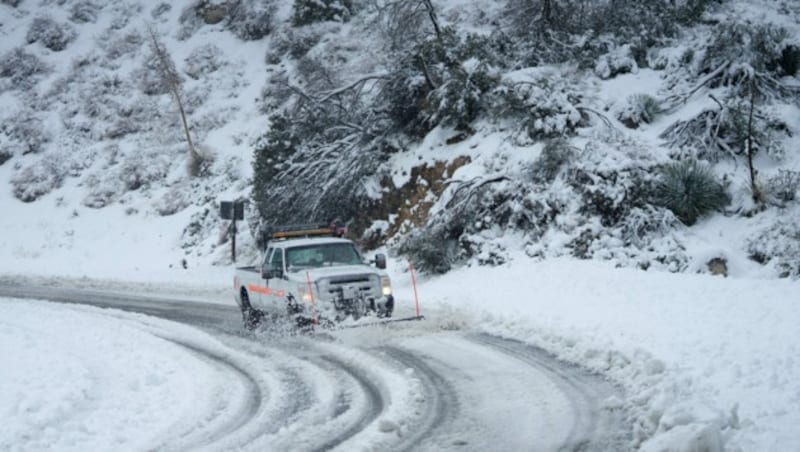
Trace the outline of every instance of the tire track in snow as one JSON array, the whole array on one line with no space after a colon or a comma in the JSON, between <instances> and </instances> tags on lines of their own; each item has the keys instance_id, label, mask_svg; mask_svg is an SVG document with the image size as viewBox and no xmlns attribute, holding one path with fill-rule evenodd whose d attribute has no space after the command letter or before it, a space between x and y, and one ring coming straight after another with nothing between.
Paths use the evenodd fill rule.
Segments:
<instances>
[{"instance_id":1,"label":"tire track in snow","mask_svg":"<svg viewBox=\"0 0 800 452\"><path fill-rule=\"evenodd\" d=\"M361 370L344 361L332 356L321 356L319 360L334 366L336 370L345 374L354 381L361 390L365 398L363 411L359 414L349 427L345 428L342 432L330 438L316 450L331 450L345 442L362 431L375 420L384 410L386 403L378 386L372 382L371 378ZM339 412L337 417L352 409L352 404L348 404Z\"/></svg>"},{"instance_id":2,"label":"tire track in snow","mask_svg":"<svg viewBox=\"0 0 800 452\"><path fill-rule=\"evenodd\" d=\"M202 430L196 433L196 427L181 434L183 440L174 445L167 442L157 448L159 450L191 450L200 447L213 447L215 443L229 437L249 423L255 418L267 396L263 393L257 380L244 369L225 357L206 349L175 339L159 336L166 341L185 349L190 353L209 363L214 366L236 377L245 389L244 405L235 410L232 417L230 410L219 410L218 414L230 417L220 425L216 426L210 431L206 430L205 424L210 421L204 420L196 426ZM188 437L189 441L184 440Z\"/></svg>"},{"instance_id":3,"label":"tire track in snow","mask_svg":"<svg viewBox=\"0 0 800 452\"><path fill-rule=\"evenodd\" d=\"M458 415L459 404L456 392L447 379L435 371L422 359L412 352L396 347L386 346L379 349L404 366L414 370L414 376L421 381L425 396L424 402L425 411L418 416L414 431L406 435L401 442L394 446L392 450L403 451L412 450L430 436L449 419Z\"/></svg>"},{"instance_id":4,"label":"tire track in snow","mask_svg":"<svg viewBox=\"0 0 800 452\"><path fill-rule=\"evenodd\" d=\"M592 374L576 365L572 365L558 360L540 348L518 341L485 334L466 335L467 340L490 347L518 359L547 374L568 398L571 405L573 415L575 419L566 442L560 447L559 451L581 452L594 451L627 450L629 442L625 437L621 413L617 413L603 408L603 401L616 393L612 385L599 376Z\"/></svg>"}]
</instances>

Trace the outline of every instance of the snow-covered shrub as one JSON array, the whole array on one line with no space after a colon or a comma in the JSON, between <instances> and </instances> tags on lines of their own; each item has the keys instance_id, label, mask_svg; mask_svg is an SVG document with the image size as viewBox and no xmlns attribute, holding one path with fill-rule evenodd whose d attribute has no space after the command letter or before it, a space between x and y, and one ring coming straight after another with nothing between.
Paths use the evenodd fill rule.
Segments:
<instances>
[{"instance_id":1,"label":"snow-covered shrub","mask_svg":"<svg viewBox=\"0 0 800 452\"><path fill-rule=\"evenodd\" d=\"M659 101L655 98L646 94L633 94L627 98L624 107L618 112L617 117L620 121L628 127L633 129L637 128L643 123L651 123L661 111L661 107Z\"/></svg>"},{"instance_id":2,"label":"snow-covered shrub","mask_svg":"<svg viewBox=\"0 0 800 452\"><path fill-rule=\"evenodd\" d=\"M150 14L153 19L157 19L161 17L172 9L172 5L166 2L162 2L153 7Z\"/></svg>"},{"instance_id":3,"label":"snow-covered shrub","mask_svg":"<svg viewBox=\"0 0 800 452\"><path fill-rule=\"evenodd\" d=\"M266 61L270 64L279 64L284 55L288 55L298 60L304 57L313 47L319 43L327 28L318 26L313 27L308 27L281 29L280 33L276 34L266 56Z\"/></svg>"},{"instance_id":4,"label":"snow-covered shrub","mask_svg":"<svg viewBox=\"0 0 800 452\"><path fill-rule=\"evenodd\" d=\"M396 249L396 252L407 257L419 271L437 274L443 274L451 270L456 263L460 261L462 257L459 245L459 236L452 237L443 229L416 231L405 237Z\"/></svg>"},{"instance_id":5,"label":"snow-covered shrub","mask_svg":"<svg viewBox=\"0 0 800 452\"><path fill-rule=\"evenodd\" d=\"M785 74L789 76L796 76L800 70L800 45L789 44L782 48L779 64Z\"/></svg>"},{"instance_id":6,"label":"snow-covered shrub","mask_svg":"<svg viewBox=\"0 0 800 452\"><path fill-rule=\"evenodd\" d=\"M631 245L641 249L649 245L654 238L662 237L679 226L679 221L672 211L667 209L646 205L645 206L632 208L620 223L619 228L620 236L625 246Z\"/></svg>"},{"instance_id":7,"label":"snow-covered shrub","mask_svg":"<svg viewBox=\"0 0 800 452\"><path fill-rule=\"evenodd\" d=\"M177 38L180 40L184 40L188 39L205 24L205 22L202 16L202 6L208 3L203 0L197 0L190 3L181 11L179 18L179 28L177 32Z\"/></svg>"},{"instance_id":8,"label":"snow-covered shrub","mask_svg":"<svg viewBox=\"0 0 800 452\"><path fill-rule=\"evenodd\" d=\"M747 247L750 258L759 263L771 266L781 278L800 278L800 221L795 214L793 218L783 219L768 227L761 230L748 240Z\"/></svg>"},{"instance_id":9,"label":"snow-covered shrub","mask_svg":"<svg viewBox=\"0 0 800 452\"><path fill-rule=\"evenodd\" d=\"M19 47L4 54L0 60L0 78L9 80L10 85L4 84L0 85L0 92L7 88L13 87L22 90L26 90L31 88L36 83L37 75L44 74L49 70L45 63L41 61L38 57L28 52L23 47Z\"/></svg>"},{"instance_id":10,"label":"snow-covered shrub","mask_svg":"<svg viewBox=\"0 0 800 452\"><path fill-rule=\"evenodd\" d=\"M746 91L753 87L760 93L771 97L780 95L780 85L774 77L780 75L781 63L789 32L782 27L771 24L753 24L749 22L732 21L715 27L715 35L703 54L703 58L699 67L700 76L711 77L707 81L711 87L728 86L740 91Z\"/></svg>"},{"instance_id":11,"label":"snow-covered shrub","mask_svg":"<svg viewBox=\"0 0 800 452\"><path fill-rule=\"evenodd\" d=\"M352 9L353 5L351 0L294 0L293 7L292 24L296 27L307 25L318 22L329 21L344 22L348 21L352 13Z\"/></svg>"},{"instance_id":12,"label":"snow-covered shrub","mask_svg":"<svg viewBox=\"0 0 800 452\"><path fill-rule=\"evenodd\" d=\"M47 48L54 51L63 51L67 46L77 35L73 27L67 23L59 23L47 15L33 19L26 35L26 42L30 44L35 42L39 42Z\"/></svg>"},{"instance_id":13,"label":"snow-covered shrub","mask_svg":"<svg viewBox=\"0 0 800 452\"><path fill-rule=\"evenodd\" d=\"M532 171L535 180L549 183L554 180L565 164L569 163L576 155L576 149L566 140L562 138L557 138L546 142L539 156L534 163Z\"/></svg>"},{"instance_id":14,"label":"snow-covered shrub","mask_svg":"<svg viewBox=\"0 0 800 452\"><path fill-rule=\"evenodd\" d=\"M686 148L694 149L697 158L715 162L725 158L734 158L747 155L747 145L750 144L753 155L765 152L776 160L782 160L784 150L780 138L787 135L789 128L782 118L778 117L769 106L756 102L751 104L754 99L733 96L726 99L719 109L706 110L687 120L680 120L672 124L660 135L670 146L681 149Z\"/></svg>"},{"instance_id":15,"label":"snow-covered shrub","mask_svg":"<svg viewBox=\"0 0 800 452\"><path fill-rule=\"evenodd\" d=\"M185 60L184 72L192 78L196 80L217 70L225 64L225 61L222 50L217 46L213 44L204 44L192 50Z\"/></svg>"},{"instance_id":16,"label":"snow-covered shrub","mask_svg":"<svg viewBox=\"0 0 800 452\"><path fill-rule=\"evenodd\" d=\"M60 187L65 175L66 167L56 153L45 156L36 162L21 169L12 176L11 181L14 196L18 199L24 202L32 202L56 188Z\"/></svg>"},{"instance_id":17,"label":"snow-covered shrub","mask_svg":"<svg viewBox=\"0 0 800 452\"><path fill-rule=\"evenodd\" d=\"M170 164L169 157L157 151L147 152L133 152L129 153L121 164L119 168L117 176L127 190L132 191L145 187L149 187L154 182L163 180L166 176L168 172Z\"/></svg>"},{"instance_id":18,"label":"snow-covered shrub","mask_svg":"<svg viewBox=\"0 0 800 452\"><path fill-rule=\"evenodd\" d=\"M183 186L176 186L168 190L155 204L155 211L161 216L169 216L174 214L183 210L191 204L191 198Z\"/></svg>"},{"instance_id":19,"label":"snow-covered shrub","mask_svg":"<svg viewBox=\"0 0 800 452\"><path fill-rule=\"evenodd\" d=\"M271 1L265 0L240 0L231 2L230 1L228 19L225 26L241 39L247 41L252 41L261 39L270 34L273 28L273 23L274 7Z\"/></svg>"},{"instance_id":20,"label":"snow-covered shrub","mask_svg":"<svg viewBox=\"0 0 800 452\"><path fill-rule=\"evenodd\" d=\"M126 27L132 19L137 19L141 17L143 6L139 1L117 1L106 3L106 8L110 7L112 18L110 24L110 30L120 30Z\"/></svg>"},{"instance_id":21,"label":"snow-covered shrub","mask_svg":"<svg viewBox=\"0 0 800 452\"><path fill-rule=\"evenodd\" d=\"M638 66L632 52L630 45L624 45L600 57L595 66L594 71L597 76L603 79L609 79L621 74L632 73L638 72Z\"/></svg>"},{"instance_id":22,"label":"snow-covered shrub","mask_svg":"<svg viewBox=\"0 0 800 452\"><path fill-rule=\"evenodd\" d=\"M588 125L588 118L580 109L585 93L581 83L568 70L560 71L546 69L506 74L499 87L495 89L492 109L496 117L518 119L522 129L530 139L537 140L573 135L577 128Z\"/></svg>"},{"instance_id":23,"label":"snow-covered shrub","mask_svg":"<svg viewBox=\"0 0 800 452\"><path fill-rule=\"evenodd\" d=\"M785 204L795 200L800 186L800 172L780 169L778 174L768 179L766 188L767 196L775 202L779 204Z\"/></svg>"},{"instance_id":24,"label":"snow-covered shrub","mask_svg":"<svg viewBox=\"0 0 800 452\"><path fill-rule=\"evenodd\" d=\"M16 114L13 118L9 118L0 125L0 130L8 136L11 145L10 146L16 153L24 155L29 153L34 154L42 152L45 148L45 145L50 142L52 137L41 120L29 112L21 111Z\"/></svg>"},{"instance_id":25,"label":"snow-covered shrub","mask_svg":"<svg viewBox=\"0 0 800 452\"><path fill-rule=\"evenodd\" d=\"M1 166L11 159L14 155L9 151L5 149L0 149L0 166Z\"/></svg>"},{"instance_id":26,"label":"snow-covered shrub","mask_svg":"<svg viewBox=\"0 0 800 452\"><path fill-rule=\"evenodd\" d=\"M70 13L70 20L77 23L95 23L102 8L103 7L90 0L84 0L75 3L72 5Z\"/></svg>"},{"instance_id":27,"label":"snow-covered shrub","mask_svg":"<svg viewBox=\"0 0 800 452\"><path fill-rule=\"evenodd\" d=\"M115 60L124 56L131 55L135 55L144 43L144 37L138 31L134 30L126 33L121 36L117 33L109 33L109 39L100 39L98 42L99 46L105 50L107 59Z\"/></svg>"},{"instance_id":28,"label":"snow-covered shrub","mask_svg":"<svg viewBox=\"0 0 800 452\"><path fill-rule=\"evenodd\" d=\"M23 1L21 0L0 0L0 3L8 5L15 8Z\"/></svg>"},{"instance_id":29,"label":"snow-covered shrub","mask_svg":"<svg viewBox=\"0 0 800 452\"><path fill-rule=\"evenodd\" d=\"M657 205L668 208L686 225L693 225L697 219L705 214L722 208L730 202L730 198L725 189L708 166L702 164L695 160L686 160L665 165L661 170L659 180L653 188L653 202Z\"/></svg>"}]
</instances>

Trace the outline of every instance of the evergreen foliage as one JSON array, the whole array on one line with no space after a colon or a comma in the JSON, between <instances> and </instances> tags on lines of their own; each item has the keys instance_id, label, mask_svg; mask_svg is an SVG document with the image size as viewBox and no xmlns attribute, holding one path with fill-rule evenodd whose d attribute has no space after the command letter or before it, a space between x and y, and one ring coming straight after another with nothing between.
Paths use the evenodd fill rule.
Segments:
<instances>
[{"instance_id":1,"label":"evergreen foliage","mask_svg":"<svg viewBox=\"0 0 800 452\"><path fill-rule=\"evenodd\" d=\"M647 94L635 94L628 97L624 108L616 117L629 128L637 128L643 123L652 123L661 112L660 102L655 98Z\"/></svg>"},{"instance_id":2,"label":"evergreen foliage","mask_svg":"<svg viewBox=\"0 0 800 452\"><path fill-rule=\"evenodd\" d=\"M352 13L353 4L351 0L294 0L293 9L292 24L297 27L319 22L329 21L344 22L348 21Z\"/></svg>"},{"instance_id":3,"label":"evergreen foliage","mask_svg":"<svg viewBox=\"0 0 800 452\"><path fill-rule=\"evenodd\" d=\"M668 208L686 225L693 225L698 218L710 212L721 209L729 203L730 199L724 188L714 175L709 167L699 163L695 160L684 161L668 164L662 168L660 179L654 188L653 195L654 204Z\"/></svg>"}]
</instances>

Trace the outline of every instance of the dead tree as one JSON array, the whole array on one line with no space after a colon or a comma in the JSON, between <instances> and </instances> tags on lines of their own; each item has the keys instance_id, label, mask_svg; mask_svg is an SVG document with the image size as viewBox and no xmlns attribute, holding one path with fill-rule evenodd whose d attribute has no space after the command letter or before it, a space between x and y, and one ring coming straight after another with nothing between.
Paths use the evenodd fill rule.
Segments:
<instances>
[{"instance_id":1,"label":"dead tree","mask_svg":"<svg viewBox=\"0 0 800 452\"><path fill-rule=\"evenodd\" d=\"M158 68L162 81L169 91L177 105L182 122L189 152L189 172L191 176L198 176L201 171L201 166L203 159L197 151L193 143L182 99L181 88L181 79L178 73L173 60L170 54L158 37L153 27L149 25L147 28L151 39L151 50L156 59L158 64Z\"/></svg>"}]
</instances>

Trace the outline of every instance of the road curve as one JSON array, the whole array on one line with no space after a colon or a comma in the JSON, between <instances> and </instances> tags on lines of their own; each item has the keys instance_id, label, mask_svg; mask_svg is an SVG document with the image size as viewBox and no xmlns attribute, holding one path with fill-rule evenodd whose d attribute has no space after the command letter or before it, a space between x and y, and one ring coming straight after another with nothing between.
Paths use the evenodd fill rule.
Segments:
<instances>
[{"instance_id":1,"label":"road curve","mask_svg":"<svg viewBox=\"0 0 800 452\"><path fill-rule=\"evenodd\" d=\"M605 408L605 399L620 392L600 377L561 362L542 351L517 341L469 332L373 327L359 331L333 332L324 340L266 332L248 333L240 328L241 315L233 304L229 306L73 287L16 285L0 278L0 296L42 299L117 309L150 315L197 327L213 336L232 351L228 354L199 349L193 344L175 343L231 375L246 390L248 400L212 429L162 445L169 450L199 447L214 450L345 450L351 447L402 451L503 449L510 450L606 451L630 449L629 433L624 426L624 414Z\"/></svg>"}]
</instances>

